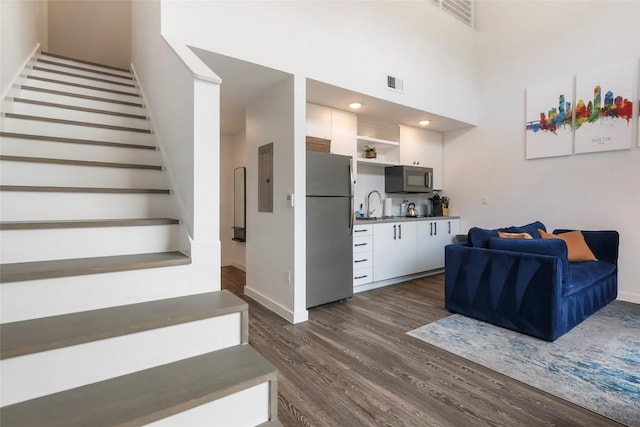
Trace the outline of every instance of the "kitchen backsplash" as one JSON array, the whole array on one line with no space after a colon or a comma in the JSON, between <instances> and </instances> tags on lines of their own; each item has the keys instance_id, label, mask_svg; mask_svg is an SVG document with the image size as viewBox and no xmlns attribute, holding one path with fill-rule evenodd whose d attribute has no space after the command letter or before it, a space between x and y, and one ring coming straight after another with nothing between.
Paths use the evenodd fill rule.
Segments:
<instances>
[{"instance_id":1,"label":"kitchen backsplash","mask_svg":"<svg viewBox=\"0 0 640 427\"><path fill-rule=\"evenodd\" d=\"M385 182L384 177L384 168L377 165L369 165L360 163L358 166L357 183L355 189L354 207L357 212L362 204L366 211L367 208L366 199L370 191L375 190L379 191L383 198L392 198L391 214L395 216L400 215L401 205L404 200L415 203L419 215L422 216L426 214L426 206L428 199L434 194L385 194L384 191ZM371 207L375 209L373 216L382 216L383 207L376 194L371 196Z\"/></svg>"}]
</instances>

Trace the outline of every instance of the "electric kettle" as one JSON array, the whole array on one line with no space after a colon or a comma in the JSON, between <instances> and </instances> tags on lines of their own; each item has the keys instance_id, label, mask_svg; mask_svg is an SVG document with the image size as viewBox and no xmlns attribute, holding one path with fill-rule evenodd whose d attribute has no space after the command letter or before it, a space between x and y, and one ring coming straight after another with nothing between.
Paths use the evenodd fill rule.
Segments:
<instances>
[{"instance_id":1,"label":"electric kettle","mask_svg":"<svg viewBox=\"0 0 640 427\"><path fill-rule=\"evenodd\" d=\"M406 216L409 217L417 217L418 215L418 213L414 203L409 203L408 206Z\"/></svg>"}]
</instances>

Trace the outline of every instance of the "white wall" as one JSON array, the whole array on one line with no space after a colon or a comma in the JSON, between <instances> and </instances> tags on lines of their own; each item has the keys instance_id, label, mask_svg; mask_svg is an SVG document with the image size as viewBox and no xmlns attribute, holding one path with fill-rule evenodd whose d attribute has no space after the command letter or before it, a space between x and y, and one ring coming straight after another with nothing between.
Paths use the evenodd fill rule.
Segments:
<instances>
[{"instance_id":1,"label":"white wall","mask_svg":"<svg viewBox=\"0 0 640 427\"><path fill-rule=\"evenodd\" d=\"M476 16L481 70L480 89L480 119L478 128L446 134L444 145L446 192L452 197L451 214L462 216L461 233L473 226L491 227L522 224L540 219L548 228L613 229L620 231L619 298L640 303L640 226L640 156L635 131L632 150L531 160L525 160L524 122L525 118L525 88L561 77L570 77L584 70L592 70L604 64L638 59L640 55L640 2L616 1L583 2L485 1L477 2ZM482 195L488 196L489 205L481 205ZM610 30L620 36L610 36Z\"/></svg>"},{"instance_id":2,"label":"white wall","mask_svg":"<svg viewBox=\"0 0 640 427\"><path fill-rule=\"evenodd\" d=\"M178 213L191 238L190 254L192 259L191 269L192 279L200 288L201 293L220 289L219 194L220 125L219 118L220 80L186 45L173 41L169 41L161 36L160 2L134 2L132 9L132 41L133 67L145 99L156 139L171 181L172 196L176 204Z\"/></svg>"},{"instance_id":3,"label":"white wall","mask_svg":"<svg viewBox=\"0 0 640 427\"><path fill-rule=\"evenodd\" d=\"M24 67L28 59L34 52L39 42L40 49L46 51L48 47L47 30L47 8L48 2L44 0L38 1L0 1L0 93L4 95L18 74Z\"/></svg>"},{"instance_id":4,"label":"white wall","mask_svg":"<svg viewBox=\"0 0 640 427\"><path fill-rule=\"evenodd\" d=\"M246 282L245 293L268 307L283 317L291 321L295 321L294 285L295 279L294 210L287 200L287 195L294 193L294 77L277 85L258 97L246 110L247 202ZM274 142L273 159L273 213L258 212L258 147ZM286 279L290 271L291 283Z\"/></svg>"},{"instance_id":5,"label":"white wall","mask_svg":"<svg viewBox=\"0 0 640 427\"><path fill-rule=\"evenodd\" d=\"M244 130L234 136L221 134L220 161L220 228L221 250L221 266L233 266L246 272L246 243L242 242L233 241L233 231L231 227L233 226L234 204L234 187L233 172L236 167L246 167L246 152L245 133Z\"/></svg>"},{"instance_id":6,"label":"white wall","mask_svg":"<svg viewBox=\"0 0 640 427\"><path fill-rule=\"evenodd\" d=\"M49 51L56 54L128 69L131 61L131 12L132 4L131 0L96 0L88 1L66 0L48 1L48 25Z\"/></svg>"},{"instance_id":7,"label":"white wall","mask_svg":"<svg viewBox=\"0 0 640 427\"><path fill-rule=\"evenodd\" d=\"M477 123L477 60L475 32L436 8L427 1L396 1L356 2L352 1L306 2L271 1L211 2L163 0L163 32L178 35L190 45L345 88L470 123ZM405 94L399 94L385 88L388 73L404 80Z\"/></svg>"}]
</instances>

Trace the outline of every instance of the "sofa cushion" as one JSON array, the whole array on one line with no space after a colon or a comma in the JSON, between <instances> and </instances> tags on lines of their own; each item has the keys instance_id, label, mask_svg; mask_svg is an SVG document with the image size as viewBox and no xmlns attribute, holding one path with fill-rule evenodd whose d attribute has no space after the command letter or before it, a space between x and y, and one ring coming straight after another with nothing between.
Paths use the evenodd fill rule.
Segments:
<instances>
[{"instance_id":1,"label":"sofa cushion","mask_svg":"<svg viewBox=\"0 0 640 427\"><path fill-rule=\"evenodd\" d=\"M585 262L570 262L571 275L570 279L566 282L563 283L563 296L571 295L581 291L582 290L601 280L608 275L616 271L616 265L606 261L589 261Z\"/></svg>"},{"instance_id":2,"label":"sofa cushion","mask_svg":"<svg viewBox=\"0 0 640 427\"><path fill-rule=\"evenodd\" d=\"M512 239L490 238L489 243L489 248L492 249L523 253L542 255L554 256L559 258L561 262L562 274L562 281L564 282L570 279L571 273L567 256L568 251L566 243L559 239L549 239L545 240L541 239Z\"/></svg>"},{"instance_id":3,"label":"sofa cushion","mask_svg":"<svg viewBox=\"0 0 640 427\"><path fill-rule=\"evenodd\" d=\"M508 239L532 239L532 236L528 233L525 232L521 233L513 233L498 231L498 236L499 238Z\"/></svg>"},{"instance_id":4,"label":"sofa cushion","mask_svg":"<svg viewBox=\"0 0 640 427\"><path fill-rule=\"evenodd\" d=\"M542 230L538 230L540 235L544 239L561 239L567 244L568 250L568 258L570 262L595 261L597 260L595 256L587 244L581 231L574 231L558 234L554 234L548 233Z\"/></svg>"},{"instance_id":5,"label":"sofa cushion","mask_svg":"<svg viewBox=\"0 0 640 427\"><path fill-rule=\"evenodd\" d=\"M468 233L468 237L469 245L473 247L487 248L488 246L489 239L493 237L498 237L498 231L510 233L527 233L534 239L540 239L539 229L547 231L543 223L537 221L530 224L519 226L514 226L497 229L485 229L477 227L472 227Z\"/></svg>"}]
</instances>

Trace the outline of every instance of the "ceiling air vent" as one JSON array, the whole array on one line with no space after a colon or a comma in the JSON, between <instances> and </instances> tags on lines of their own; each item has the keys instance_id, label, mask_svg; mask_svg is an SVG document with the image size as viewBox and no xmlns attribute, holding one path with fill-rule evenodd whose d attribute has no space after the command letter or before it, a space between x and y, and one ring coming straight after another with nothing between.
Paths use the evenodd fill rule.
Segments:
<instances>
[{"instance_id":1,"label":"ceiling air vent","mask_svg":"<svg viewBox=\"0 0 640 427\"><path fill-rule=\"evenodd\" d=\"M387 79L387 88L391 89L392 90L400 92L404 92L403 85L403 80L401 80L396 77L390 76L388 74Z\"/></svg>"},{"instance_id":2,"label":"ceiling air vent","mask_svg":"<svg viewBox=\"0 0 640 427\"><path fill-rule=\"evenodd\" d=\"M462 22L473 29L474 9L474 0L430 0L428 1Z\"/></svg>"}]
</instances>

